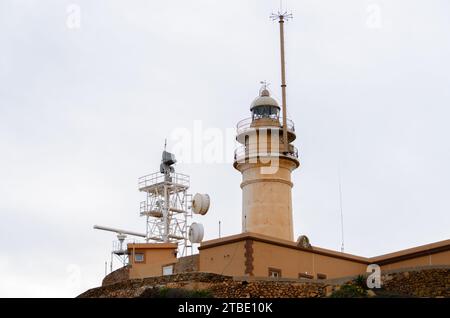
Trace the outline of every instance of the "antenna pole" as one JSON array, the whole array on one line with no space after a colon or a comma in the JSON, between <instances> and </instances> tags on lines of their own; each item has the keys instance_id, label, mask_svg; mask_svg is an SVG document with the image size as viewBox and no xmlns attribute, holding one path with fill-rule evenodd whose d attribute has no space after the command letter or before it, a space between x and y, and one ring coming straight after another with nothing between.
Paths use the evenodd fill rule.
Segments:
<instances>
[{"instance_id":1,"label":"antenna pole","mask_svg":"<svg viewBox=\"0 0 450 318\"><path fill-rule=\"evenodd\" d=\"M284 19L283 15L279 16L280 35L280 39L281 71L281 77L282 85L281 83L282 93L282 109L283 115L282 113L283 119L283 138L284 150L287 154L288 150L287 133L287 128L286 121L287 123L286 104L286 91L285 68L285 63L284 40Z\"/></svg>"},{"instance_id":2,"label":"antenna pole","mask_svg":"<svg viewBox=\"0 0 450 318\"><path fill-rule=\"evenodd\" d=\"M284 22L290 18L292 18L292 14L288 14L287 12L283 12L283 13L279 11L277 14L271 14L272 21L278 19L280 32L280 46L281 68L281 77L282 99L282 103L283 135L283 139L284 153L288 153L288 148L287 125L286 102L286 89L285 66L285 60L284 37Z\"/></svg>"},{"instance_id":3,"label":"antenna pole","mask_svg":"<svg viewBox=\"0 0 450 318\"><path fill-rule=\"evenodd\" d=\"M340 168L338 172L339 184L339 192L340 208L341 226L341 252L344 252L344 220L343 215L342 200L342 196L341 181L341 177Z\"/></svg>"}]
</instances>

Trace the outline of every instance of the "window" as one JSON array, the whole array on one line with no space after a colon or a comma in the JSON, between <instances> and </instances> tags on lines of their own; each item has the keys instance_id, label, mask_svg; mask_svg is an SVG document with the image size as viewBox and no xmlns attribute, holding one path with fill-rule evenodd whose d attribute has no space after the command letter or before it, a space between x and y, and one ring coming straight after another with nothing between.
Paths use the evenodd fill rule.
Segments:
<instances>
[{"instance_id":1,"label":"window","mask_svg":"<svg viewBox=\"0 0 450 318\"><path fill-rule=\"evenodd\" d=\"M315 277L312 275L310 275L306 273L299 273L298 276L298 278L301 278L312 279Z\"/></svg>"},{"instance_id":2,"label":"window","mask_svg":"<svg viewBox=\"0 0 450 318\"><path fill-rule=\"evenodd\" d=\"M144 262L144 254L142 253L136 253L134 259L136 263L140 263Z\"/></svg>"},{"instance_id":3,"label":"window","mask_svg":"<svg viewBox=\"0 0 450 318\"><path fill-rule=\"evenodd\" d=\"M268 277L275 278L281 278L281 270L279 269L273 268L269 268L268 271Z\"/></svg>"},{"instance_id":4,"label":"window","mask_svg":"<svg viewBox=\"0 0 450 318\"><path fill-rule=\"evenodd\" d=\"M327 279L327 275L325 274L317 273L317 279Z\"/></svg>"},{"instance_id":5,"label":"window","mask_svg":"<svg viewBox=\"0 0 450 318\"><path fill-rule=\"evenodd\" d=\"M267 118L278 119L279 114L279 110L278 107L274 106L257 106L252 109L253 120L254 119Z\"/></svg>"},{"instance_id":6,"label":"window","mask_svg":"<svg viewBox=\"0 0 450 318\"><path fill-rule=\"evenodd\" d=\"M173 265L167 265L162 267L162 274L163 276L172 275L173 273Z\"/></svg>"}]
</instances>

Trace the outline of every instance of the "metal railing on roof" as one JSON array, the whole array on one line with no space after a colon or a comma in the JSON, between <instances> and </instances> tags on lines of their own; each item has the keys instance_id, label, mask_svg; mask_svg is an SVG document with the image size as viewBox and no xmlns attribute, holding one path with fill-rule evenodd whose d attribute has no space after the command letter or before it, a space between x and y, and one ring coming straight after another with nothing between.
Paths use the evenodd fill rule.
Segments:
<instances>
[{"instance_id":1,"label":"metal railing on roof","mask_svg":"<svg viewBox=\"0 0 450 318\"><path fill-rule=\"evenodd\" d=\"M159 172L154 173L143 176L138 179L138 188L141 189L166 182L166 181L180 186L189 187L190 181L190 177L187 175L179 173L171 173L169 179L163 174Z\"/></svg>"},{"instance_id":2,"label":"metal railing on roof","mask_svg":"<svg viewBox=\"0 0 450 318\"><path fill-rule=\"evenodd\" d=\"M267 149L260 149L257 144L253 145L251 144L246 146L240 146L235 149L234 156L234 161L239 161L249 157L255 157L278 156L286 156L298 159L298 150L294 145L289 145L289 150L285 153L279 150L279 148L271 150Z\"/></svg>"},{"instance_id":3,"label":"metal railing on roof","mask_svg":"<svg viewBox=\"0 0 450 318\"><path fill-rule=\"evenodd\" d=\"M281 128L283 124L282 118L276 117L264 117L255 119L252 117L248 118L246 118L238 122L236 126L236 130L238 135L243 133L249 130L253 130L253 129L262 127L264 126L259 126L253 127L253 124L257 123L258 120L263 118L272 119L276 122L278 122L279 127ZM286 121L287 125L287 130L295 132L295 127L294 123L291 119L287 119ZM269 127L274 127L272 126L266 126Z\"/></svg>"}]
</instances>

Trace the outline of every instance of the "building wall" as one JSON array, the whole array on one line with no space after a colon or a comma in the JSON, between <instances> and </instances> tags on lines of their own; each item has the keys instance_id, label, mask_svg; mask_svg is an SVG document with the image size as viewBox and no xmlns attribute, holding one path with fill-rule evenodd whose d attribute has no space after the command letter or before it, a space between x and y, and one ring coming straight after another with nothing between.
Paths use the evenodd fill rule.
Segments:
<instances>
[{"instance_id":1,"label":"building wall","mask_svg":"<svg viewBox=\"0 0 450 318\"><path fill-rule=\"evenodd\" d=\"M450 250L437 253L424 256L417 257L406 260L396 262L391 264L381 265L381 270L383 271L396 269L407 268L411 268L424 266L435 265L450 265Z\"/></svg>"},{"instance_id":2,"label":"building wall","mask_svg":"<svg viewBox=\"0 0 450 318\"><path fill-rule=\"evenodd\" d=\"M222 245L200 250L200 258L199 271L232 276L243 276L245 271L245 241L240 241L238 242Z\"/></svg>"},{"instance_id":3,"label":"building wall","mask_svg":"<svg viewBox=\"0 0 450 318\"><path fill-rule=\"evenodd\" d=\"M325 274L327 278L332 278L362 274L366 271L367 263L361 261L342 259L335 256L322 255L308 251L291 248L254 240L249 239L240 241L205 247L200 249L200 262L199 271L234 276L244 276L251 275L257 277L269 277L269 268L279 269L283 278L299 278L299 273L310 275L314 278L317 278L317 274Z\"/></svg>"},{"instance_id":4,"label":"building wall","mask_svg":"<svg viewBox=\"0 0 450 318\"><path fill-rule=\"evenodd\" d=\"M177 260L175 253L175 248L137 248L129 249L131 253L144 253L144 262L140 263L135 262L133 254L130 255L130 262L131 266L129 272L130 279L147 277L154 276L162 276L162 266L171 264L175 264Z\"/></svg>"},{"instance_id":5,"label":"building wall","mask_svg":"<svg viewBox=\"0 0 450 318\"><path fill-rule=\"evenodd\" d=\"M174 273L196 271L219 274L230 276L238 276L269 277L269 268L281 271L281 277L297 279L301 273L313 278L317 279L319 274L325 275L327 279L355 276L361 274L366 274L367 264L380 264L382 272L399 269L421 267L432 265L450 265L450 241L444 241L380 256L372 258L366 258L315 247L308 249L298 247L296 243L285 240L275 240L271 237L253 233L244 233L236 235L204 242L199 248L199 254L177 259L175 255L176 244L138 244L128 245L128 250L131 254L130 259L129 278L134 279L162 275L162 266L174 264ZM144 262L136 263L132 253L144 253Z\"/></svg>"},{"instance_id":6,"label":"building wall","mask_svg":"<svg viewBox=\"0 0 450 318\"><path fill-rule=\"evenodd\" d=\"M253 266L254 264L253 276L266 277L268 276L269 267L281 270L281 274L283 278L298 278L300 273L310 275L317 279L317 274L325 274L327 278L333 278L346 276L357 275L365 272L367 265L359 262L342 259L330 256L316 254L311 252L283 247L261 242L253 241Z\"/></svg>"}]
</instances>

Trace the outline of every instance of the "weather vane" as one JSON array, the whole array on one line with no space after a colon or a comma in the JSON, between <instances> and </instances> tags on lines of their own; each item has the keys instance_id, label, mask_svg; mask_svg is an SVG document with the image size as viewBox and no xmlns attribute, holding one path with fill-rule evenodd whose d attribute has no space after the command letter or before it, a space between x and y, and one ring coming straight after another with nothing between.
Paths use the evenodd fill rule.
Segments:
<instances>
[{"instance_id":1,"label":"weather vane","mask_svg":"<svg viewBox=\"0 0 450 318\"><path fill-rule=\"evenodd\" d=\"M271 84L269 83L265 80L264 81L260 81L261 86L262 84L261 91L264 90L268 89L268 86Z\"/></svg>"}]
</instances>

